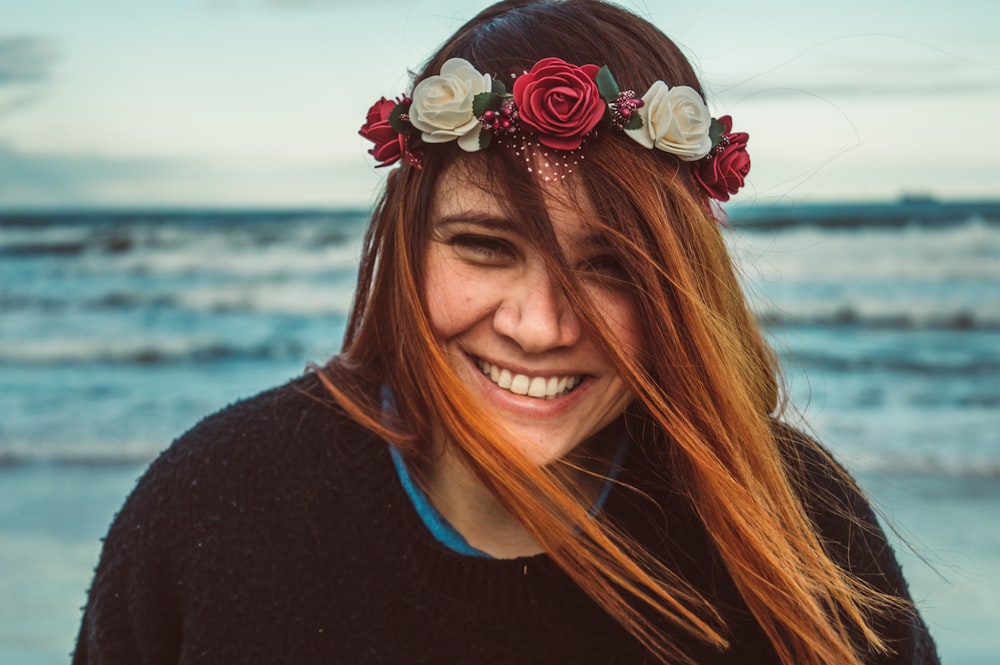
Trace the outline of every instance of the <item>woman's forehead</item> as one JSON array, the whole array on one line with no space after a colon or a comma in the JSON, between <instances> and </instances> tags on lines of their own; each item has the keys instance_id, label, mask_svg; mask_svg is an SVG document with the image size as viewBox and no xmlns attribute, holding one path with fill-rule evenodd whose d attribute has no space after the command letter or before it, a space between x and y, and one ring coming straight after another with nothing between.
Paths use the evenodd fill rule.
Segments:
<instances>
[{"instance_id":1,"label":"woman's forehead","mask_svg":"<svg viewBox=\"0 0 1000 665\"><path fill-rule=\"evenodd\" d=\"M552 222L572 219L582 232L596 222L596 212L583 188L569 178L548 182L540 182L533 186L527 183L513 188L505 188L493 178L487 169L478 168L468 161L460 160L447 168L437 182L433 202L433 219L438 220L464 214L473 217L490 217L509 220L511 224L519 224L529 217L536 217L542 207Z\"/></svg>"}]
</instances>

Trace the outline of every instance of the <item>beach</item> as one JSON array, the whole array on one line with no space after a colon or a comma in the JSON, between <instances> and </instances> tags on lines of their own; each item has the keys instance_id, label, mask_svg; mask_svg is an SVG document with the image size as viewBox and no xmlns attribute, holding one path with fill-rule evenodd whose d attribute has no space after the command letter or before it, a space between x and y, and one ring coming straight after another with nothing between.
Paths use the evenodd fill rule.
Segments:
<instances>
[{"instance_id":1,"label":"beach","mask_svg":"<svg viewBox=\"0 0 1000 665\"><path fill-rule=\"evenodd\" d=\"M134 482L158 452L199 419L233 401L286 381L337 351L349 308L366 210L305 211L153 211L0 213L0 580L0 661L36 665L68 662L103 534ZM898 534L892 537L913 593L946 662L959 665L993 664L1000 656L1000 473L1000 204L913 202L763 207L731 210L727 241L739 264L748 297L783 362L792 423L806 424L857 478Z\"/></svg>"}]
</instances>

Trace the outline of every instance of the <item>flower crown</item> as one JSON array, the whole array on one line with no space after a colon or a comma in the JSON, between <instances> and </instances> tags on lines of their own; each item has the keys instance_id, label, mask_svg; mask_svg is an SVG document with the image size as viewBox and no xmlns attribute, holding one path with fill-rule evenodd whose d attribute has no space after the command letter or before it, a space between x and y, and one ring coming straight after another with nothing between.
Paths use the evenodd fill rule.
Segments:
<instances>
[{"instance_id":1,"label":"flower crown","mask_svg":"<svg viewBox=\"0 0 1000 665\"><path fill-rule=\"evenodd\" d=\"M601 124L622 132L646 148L661 150L693 164L695 178L709 197L725 202L742 187L750 166L746 133L731 133L731 117L712 118L699 93L688 85L671 87L657 80L640 99L633 90L621 91L607 66L573 65L558 58L545 58L514 80L511 93L502 81L479 72L465 59L453 58L443 64L440 74L427 77L416 85L411 96L389 100L384 97L371 106L359 134L376 145L368 152L379 162L378 166L389 166L400 159L417 168L422 168L421 144L456 141L462 150L473 152L531 134L542 147L573 154Z\"/></svg>"}]
</instances>

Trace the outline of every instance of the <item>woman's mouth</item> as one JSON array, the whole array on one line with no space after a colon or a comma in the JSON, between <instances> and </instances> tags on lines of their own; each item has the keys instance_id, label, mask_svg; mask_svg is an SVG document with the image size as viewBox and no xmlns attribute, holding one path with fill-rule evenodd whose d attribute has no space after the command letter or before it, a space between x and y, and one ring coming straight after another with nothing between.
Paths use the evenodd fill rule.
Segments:
<instances>
[{"instance_id":1,"label":"woman's mouth","mask_svg":"<svg viewBox=\"0 0 1000 665\"><path fill-rule=\"evenodd\" d=\"M484 360L476 359L476 363L483 374L499 387L512 393L547 400L562 396L572 391L582 380L582 375L546 376L531 376L515 373Z\"/></svg>"}]
</instances>

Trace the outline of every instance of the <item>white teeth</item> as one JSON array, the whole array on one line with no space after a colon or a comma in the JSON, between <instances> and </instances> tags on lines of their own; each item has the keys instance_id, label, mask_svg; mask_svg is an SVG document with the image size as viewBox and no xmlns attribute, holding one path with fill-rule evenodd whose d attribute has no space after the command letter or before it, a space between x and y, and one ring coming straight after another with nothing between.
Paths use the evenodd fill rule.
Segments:
<instances>
[{"instance_id":1,"label":"white teeth","mask_svg":"<svg viewBox=\"0 0 1000 665\"><path fill-rule=\"evenodd\" d=\"M532 397L544 397L546 393L547 380L542 377L536 377L531 380L527 394Z\"/></svg>"},{"instance_id":2,"label":"white teeth","mask_svg":"<svg viewBox=\"0 0 1000 665\"><path fill-rule=\"evenodd\" d=\"M496 381L497 385L504 389L510 389L511 387L513 376L508 370L504 369L500 371L499 376Z\"/></svg>"},{"instance_id":3,"label":"white teeth","mask_svg":"<svg viewBox=\"0 0 1000 665\"><path fill-rule=\"evenodd\" d=\"M514 374L509 370L500 368L486 361L479 361L479 367L483 374L501 388L517 394L543 399L551 399L562 395L571 390L581 382L580 376L556 376L546 377L540 376L532 377L522 374Z\"/></svg>"},{"instance_id":4,"label":"white teeth","mask_svg":"<svg viewBox=\"0 0 1000 665\"><path fill-rule=\"evenodd\" d=\"M516 394L523 395L527 395L530 385L530 379L528 376L521 374L515 374L508 390Z\"/></svg>"}]
</instances>

